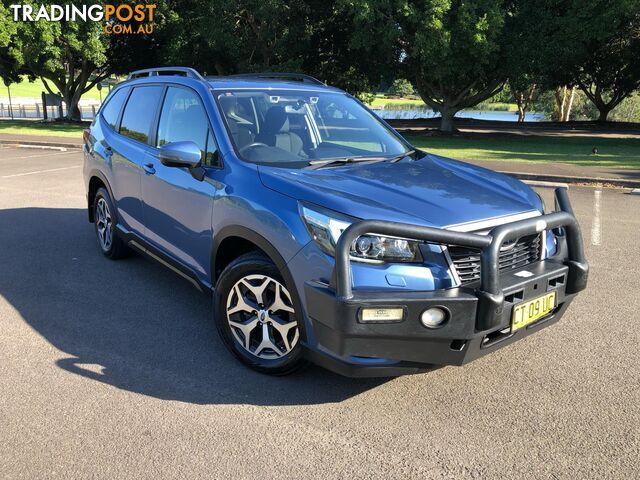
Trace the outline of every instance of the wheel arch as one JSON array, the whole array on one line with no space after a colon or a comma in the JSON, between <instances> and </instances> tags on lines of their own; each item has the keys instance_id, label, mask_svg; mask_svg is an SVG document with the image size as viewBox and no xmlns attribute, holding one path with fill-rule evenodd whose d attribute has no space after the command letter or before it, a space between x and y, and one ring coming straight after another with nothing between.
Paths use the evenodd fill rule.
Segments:
<instances>
[{"instance_id":1,"label":"wheel arch","mask_svg":"<svg viewBox=\"0 0 640 480\"><path fill-rule=\"evenodd\" d=\"M215 235L214 240L211 258L211 277L212 285L215 285L218 277L222 270L232 261L239 256L250 251L255 250L260 251L270 258L282 273L288 283L293 281L285 260L274 246L263 236L248 228L241 226L229 226L224 228Z\"/></svg>"},{"instance_id":2,"label":"wheel arch","mask_svg":"<svg viewBox=\"0 0 640 480\"><path fill-rule=\"evenodd\" d=\"M292 296L295 310L300 313L300 332L303 343L307 340L307 331L306 324L304 320L305 314L305 310L303 307L301 297L296 287L296 283L288 267L287 262L269 240L253 230L242 226L228 226L221 229L215 236L212 250L211 263L211 284L214 291L219 274L224 268L222 263L216 262L222 258L227 261L225 266L239 256L248 252L245 250L238 250L240 255L224 258L225 252L221 248L232 248L240 242L245 246L253 245L253 251L260 251L273 261L283 277L286 286Z\"/></svg>"},{"instance_id":3,"label":"wheel arch","mask_svg":"<svg viewBox=\"0 0 640 480\"><path fill-rule=\"evenodd\" d=\"M110 185L105 175L98 170L93 170L89 176L89 181L88 186L87 197L88 219L90 223L94 223L94 202L96 194L99 188L103 187L106 188L111 198L111 202L116 202ZM114 205L116 212L113 213L117 215L117 206Z\"/></svg>"}]
</instances>

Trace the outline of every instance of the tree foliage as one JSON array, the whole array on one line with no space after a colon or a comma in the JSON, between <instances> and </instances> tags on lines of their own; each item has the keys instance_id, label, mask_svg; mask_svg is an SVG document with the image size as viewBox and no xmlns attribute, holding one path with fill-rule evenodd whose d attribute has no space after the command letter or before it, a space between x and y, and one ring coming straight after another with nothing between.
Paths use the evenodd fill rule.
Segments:
<instances>
[{"instance_id":1,"label":"tree foliage","mask_svg":"<svg viewBox=\"0 0 640 480\"><path fill-rule=\"evenodd\" d=\"M46 89L51 93L59 93L67 106L67 119L80 120L78 105L81 96L109 74L109 65L106 53L108 42L101 33L103 26L98 22L64 21L58 22L40 21L13 23L16 29L8 45L1 55L10 57L15 63L20 71L42 78ZM54 2L41 2L46 5Z\"/></svg>"},{"instance_id":2,"label":"tree foliage","mask_svg":"<svg viewBox=\"0 0 640 480\"><path fill-rule=\"evenodd\" d=\"M396 95L403 96L410 95L414 93L414 89L412 85L408 80L404 79L396 79L394 81L389 89L389 93Z\"/></svg>"},{"instance_id":3,"label":"tree foliage","mask_svg":"<svg viewBox=\"0 0 640 480\"><path fill-rule=\"evenodd\" d=\"M10 12L8 7L3 1L0 5L0 77L7 86L19 79L19 67L13 51L12 40L16 34L17 24L10 19Z\"/></svg>"},{"instance_id":4,"label":"tree foliage","mask_svg":"<svg viewBox=\"0 0 640 480\"><path fill-rule=\"evenodd\" d=\"M507 80L523 119L537 92L552 91L556 100L557 119L568 119L577 87L600 109L600 119L606 119L609 112L640 85L640 0L171 0L156 0L156 27L153 35L103 35L101 22L13 22L8 20L8 0L1 0L0 11L0 76L6 81L17 81L19 72L44 78L50 91L63 94L71 118L79 118L77 103L81 95L109 73L124 73L141 68L166 65L189 65L204 73L221 75L261 71L300 71L359 95L403 77L410 81L428 106L442 114L441 130L452 130L455 112L472 107L498 93Z\"/></svg>"},{"instance_id":5,"label":"tree foliage","mask_svg":"<svg viewBox=\"0 0 640 480\"><path fill-rule=\"evenodd\" d=\"M601 17L598 22L602 27L589 29L592 33L582 41L582 55L575 68L575 82L599 110L599 121L606 121L610 111L618 105L640 86L640 2L634 1L630 2L622 1L607 9L604 14L599 9L593 14ZM592 5L590 10L585 4L582 11L595 10L602 5Z\"/></svg>"},{"instance_id":6,"label":"tree foliage","mask_svg":"<svg viewBox=\"0 0 640 480\"><path fill-rule=\"evenodd\" d=\"M640 75L640 57L638 53L640 46L640 0L521 0L518 5L519 13L516 18L520 35L510 47L510 69L512 77L524 75L543 89L550 89L555 92L556 110L555 119L564 120L570 118L571 101L575 96L575 87L579 87L600 111L600 119L606 119L608 112L639 87Z\"/></svg>"},{"instance_id":7,"label":"tree foliage","mask_svg":"<svg viewBox=\"0 0 640 480\"><path fill-rule=\"evenodd\" d=\"M381 63L394 64L393 55L380 55L373 59L369 54L369 48L355 39L353 29L353 13L334 0L220 0L213 2L202 0L184 0L174 2L155 38L164 53L162 63L187 64L209 74L224 75L238 73L274 71L298 71L306 73L356 94L378 87L382 70Z\"/></svg>"},{"instance_id":8,"label":"tree foliage","mask_svg":"<svg viewBox=\"0 0 640 480\"><path fill-rule=\"evenodd\" d=\"M500 0L381 0L375 3L364 0L351 0L351 9L357 11L354 28L362 38L360 43L370 45L369 57L384 54L395 54L396 70L411 81L426 104L442 114L441 130L449 131L453 129L453 117L459 110L471 107L499 92L507 78L506 53L507 37L513 33L511 28L513 9L512 2ZM390 45L396 47L391 49L383 45Z\"/></svg>"}]
</instances>

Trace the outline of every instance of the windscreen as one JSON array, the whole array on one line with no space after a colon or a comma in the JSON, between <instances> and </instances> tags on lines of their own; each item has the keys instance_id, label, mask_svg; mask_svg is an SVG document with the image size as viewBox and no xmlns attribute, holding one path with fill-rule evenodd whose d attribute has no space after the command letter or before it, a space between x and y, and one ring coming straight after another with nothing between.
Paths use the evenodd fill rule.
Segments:
<instances>
[{"instance_id":1,"label":"windscreen","mask_svg":"<svg viewBox=\"0 0 640 480\"><path fill-rule=\"evenodd\" d=\"M310 161L338 158L353 158L389 156L393 157L408 151L407 146L389 129L359 103L348 95L340 93L287 90L280 91L268 90L229 90L215 95L226 121L227 127L240 157L251 162L280 166L297 167L308 165Z\"/></svg>"}]
</instances>

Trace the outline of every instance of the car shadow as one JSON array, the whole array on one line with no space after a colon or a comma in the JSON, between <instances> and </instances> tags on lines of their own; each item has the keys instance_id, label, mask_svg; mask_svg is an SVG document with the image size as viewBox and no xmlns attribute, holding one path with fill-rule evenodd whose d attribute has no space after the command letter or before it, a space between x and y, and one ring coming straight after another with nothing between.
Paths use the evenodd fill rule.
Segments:
<instances>
[{"instance_id":1,"label":"car shadow","mask_svg":"<svg viewBox=\"0 0 640 480\"><path fill-rule=\"evenodd\" d=\"M21 208L0 210L0 294L32 328L63 353L56 365L68 372L130 391L158 398L201 404L217 403L267 405L319 404L342 401L384 383L385 379L348 379L316 367L285 377L272 377L259 374L244 367L227 352L219 339L211 318L210 297L195 290L190 284L163 267L138 255L116 262L108 260L100 253L84 209Z\"/></svg>"}]
</instances>

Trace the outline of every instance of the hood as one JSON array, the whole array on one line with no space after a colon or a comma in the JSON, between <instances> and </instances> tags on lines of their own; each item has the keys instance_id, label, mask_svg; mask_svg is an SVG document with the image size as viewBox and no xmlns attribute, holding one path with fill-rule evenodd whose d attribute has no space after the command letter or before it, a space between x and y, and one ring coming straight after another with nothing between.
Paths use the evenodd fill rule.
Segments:
<instances>
[{"instance_id":1,"label":"hood","mask_svg":"<svg viewBox=\"0 0 640 480\"><path fill-rule=\"evenodd\" d=\"M316 170L290 169L262 166L258 168L263 185L283 194L361 219L377 219L439 227L482 220L537 210L542 211L542 205L538 197L532 189L520 181L484 168L434 155L428 154L417 161L393 163L353 164Z\"/></svg>"}]
</instances>

